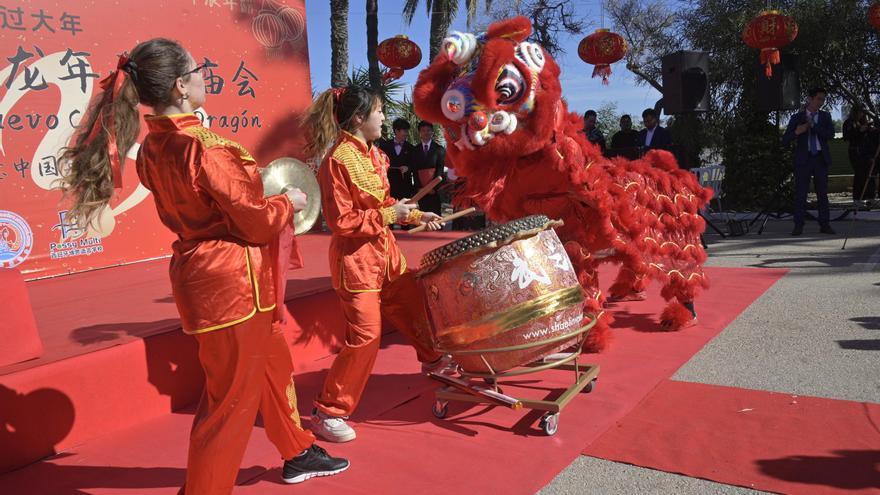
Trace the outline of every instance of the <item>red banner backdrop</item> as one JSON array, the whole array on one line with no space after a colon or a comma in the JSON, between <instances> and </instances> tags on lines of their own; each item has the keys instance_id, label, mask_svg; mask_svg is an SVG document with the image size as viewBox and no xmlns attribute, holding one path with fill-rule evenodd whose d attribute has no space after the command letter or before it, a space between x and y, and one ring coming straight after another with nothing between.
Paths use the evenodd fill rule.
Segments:
<instances>
[{"instance_id":1,"label":"red banner backdrop","mask_svg":"<svg viewBox=\"0 0 880 495\"><path fill-rule=\"evenodd\" d=\"M99 228L84 230L66 220L66 207L57 186L61 164L55 159L82 119L91 95L99 91L97 82L116 67L118 53L131 50L138 42L160 36L180 41L199 63L207 63L212 75L206 80L208 100L200 115L205 125L223 136L242 143L262 165L285 155L303 159L298 120L312 99L303 0L183 0L63 2L43 0L0 0L0 267L17 267L30 279L141 261L167 255L173 237L159 222L150 193L138 181L134 165L138 144L130 150L124 165L123 188L117 191Z\"/></svg>"}]
</instances>

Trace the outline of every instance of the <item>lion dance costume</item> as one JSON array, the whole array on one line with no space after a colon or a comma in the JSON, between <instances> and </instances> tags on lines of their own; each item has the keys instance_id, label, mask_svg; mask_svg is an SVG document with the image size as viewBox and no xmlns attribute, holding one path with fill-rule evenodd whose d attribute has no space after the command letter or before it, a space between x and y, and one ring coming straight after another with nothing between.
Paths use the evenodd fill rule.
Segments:
<instances>
[{"instance_id":1,"label":"lion dance costume","mask_svg":"<svg viewBox=\"0 0 880 495\"><path fill-rule=\"evenodd\" d=\"M452 33L434 62L420 74L414 92L415 111L421 118L443 125L451 162L461 183L455 202L480 206L492 220L505 221L536 213L565 221L557 231L576 269L587 296L586 311L599 318L584 348L596 352L607 347L609 317L603 310L605 298L599 288L598 267L603 261L621 264L619 274L609 290L612 299L639 300L650 278L663 283L661 294L668 302L661 316L662 329L677 330L695 322L692 303L699 289L708 286L701 267L707 256L699 240L706 224L698 213L711 197L711 190L702 188L693 174L679 169L671 153L653 150L639 160L607 159L580 132L582 125L579 115L568 112L561 95L560 68L539 45L525 41L532 31L528 19L519 17L492 24L485 34Z\"/></svg>"}]
</instances>

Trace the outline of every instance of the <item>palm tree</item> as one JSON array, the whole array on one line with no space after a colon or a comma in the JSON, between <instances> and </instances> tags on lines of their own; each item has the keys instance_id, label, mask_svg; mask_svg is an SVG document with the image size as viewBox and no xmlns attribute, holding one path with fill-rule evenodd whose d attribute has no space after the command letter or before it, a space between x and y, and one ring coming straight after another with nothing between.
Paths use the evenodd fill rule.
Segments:
<instances>
[{"instance_id":1,"label":"palm tree","mask_svg":"<svg viewBox=\"0 0 880 495\"><path fill-rule=\"evenodd\" d=\"M367 53L369 73L369 81L371 90L378 92L381 88L381 74L377 57L378 35L378 0L366 0Z\"/></svg>"},{"instance_id":2,"label":"palm tree","mask_svg":"<svg viewBox=\"0 0 880 495\"><path fill-rule=\"evenodd\" d=\"M331 14L330 20L331 28L331 87L341 87L345 85L348 79L348 22L349 4L348 0L330 0Z\"/></svg>"},{"instance_id":3,"label":"palm tree","mask_svg":"<svg viewBox=\"0 0 880 495\"><path fill-rule=\"evenodd\" d=\"M426 11L431 14L429 61L432 61L440 50L443 39L447 36L449 28L459 9L459 0L425 0ZM476 16L478 0L465 0L465 5L467 12L467 26L471 27ZM407 0L403 11L406 22L410 24L419 4L419 0ZM485 10L488 11L491 6L492 0L484 0Z\"/></svg>"},{"instance_id":4,"label":"palm tree","mask_svg":"<svg viewBox=\"0 0 880 495\"><path fill-rule=\"evenodd\" d=\"M403 92L405 85L399 81L393 80L389 81L385 81L380 78L377 93L381 96L383 104L383 110L390 128L390 123L394 118L402 116L410 120L407 113L407 108L411 108L412 104L404 94L403 101L398 98ZM370 85L371 74L368 68L356 67L347 79L346 83L368 88Z\"/></svg>"}]
</instances>

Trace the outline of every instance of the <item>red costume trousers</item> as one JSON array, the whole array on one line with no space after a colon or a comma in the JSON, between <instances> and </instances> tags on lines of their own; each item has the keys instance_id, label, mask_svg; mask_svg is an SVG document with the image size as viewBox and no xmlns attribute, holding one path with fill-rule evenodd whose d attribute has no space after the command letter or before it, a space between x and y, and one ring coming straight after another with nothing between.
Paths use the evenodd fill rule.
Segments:
<instances>
[{"instance_id":1,"label":"red costume trousers","mask_svg":"<svg viewBox=\"0 0 880 495\"><path fill-rule=\"evenodd\" d=\"M432 349L431 338L420 287L411 273L407 273L394 281L385 283L381 291L361 292L350 292L342 288L337 289L346 321L345 344L335 359L330 369L321 394L315 401L315 405L322 413L335 417L349 416L358 404L378 354L383 317L411 341L416 350L419 362L432 362L441 356Z\"/></svg>"},{"instance_id":2,"label":"red costume trousers","mask_svg":"<svg viewBox=\"0 0 880 495\"><path fill-rule=\"evenodd\" d=\"M300 427L293 381L293 366L290 352L280 327L272 324L272 312L261 312L244 322L228 328L195 335L199 346L199 358L206 376L205 388L195 417L191 433L185 490L187 494L230 494L258 411L261 414L267 435L284 459L291 459L312 445L315 436Z\"/></svg>"}]
</instances>

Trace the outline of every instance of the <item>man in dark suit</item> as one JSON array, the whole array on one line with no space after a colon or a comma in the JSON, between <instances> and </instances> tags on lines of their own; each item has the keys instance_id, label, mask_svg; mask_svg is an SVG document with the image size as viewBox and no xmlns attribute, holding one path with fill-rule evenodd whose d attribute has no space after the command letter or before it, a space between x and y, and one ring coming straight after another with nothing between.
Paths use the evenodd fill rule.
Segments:
<instances>
[{"instance_id":1,"label":"man in dark suit","mask_svg":"<svg viewBox=\"0 0 880 495\"><path fill-rule=\"evenodd\" d=\"M640 131L638 143L645 151L657 149L664 150L669 150L672 144L671 136L668 130L659 125L659 117L657 112L653 108L648 108L642 112L643 121L645 128Z\"/></svg>"},{"instance_id":2,"label":"man in dark suit","mask_svg":"<svg viewBox=\"0 0 880 495\"><path fill-rule=\"evenodd\" d=\"M433 140L433 124L426 121L421 121L418 126L420 141L415 147L413 166L416 171L415 180L416 178L415 190L417 191L436 177L443 177L445 156L445 148ZM424 211L430 211L441 215L441 201L437 186L419 202L419 210Z\"/></svg>"},{"instance_id":3,"label":"man in dark suit","mask_svg":"<svg viewBox=\"0 0 880 495\"><path fill-rule=\"evenodd\" d=\"M412 166L415 148L407 141L410 125L405 119L399 118L394 120L392 127L394 135L393 139L380 141L379 146L389 158L390 166L388 170L388 177L391 194L396 200L412 197L415 193Z\"/></svg>"},{"instance_id":4,"label":"man in dark suit","mask_svg":"<svg viewBox=\"0 0 880 495\"><path fill-rule=\"evenodd\" d=\"M637 159L639 154L639 149L645 141L639 141L639 132L632 129L632 121L630 115L624 114L619 121L620 130L612 136L609 152L609 156L622 156L628 159L633 160Z\"/></svg>"},{"instance_id":5,"label":"man in dark suit","mask_svg":"<svg viewBox=\"0 0 880 495\"><path fill-rule=\"evenodd\" d=\"M820 110L825 101L826 91L821 88L811 88L804 109L794 114L791 118L782 139L783 145L795 141L794 163L795 179L794 228L791 235L802 235L806 208L810 178L813 178L818 203L820 232L826 234L835 234L834 230L830 227L829 203L827 194L828 184L828 173L831 162L831 158L828 142L835 135L830 113Z\"/></svg>"}]
</instances>

